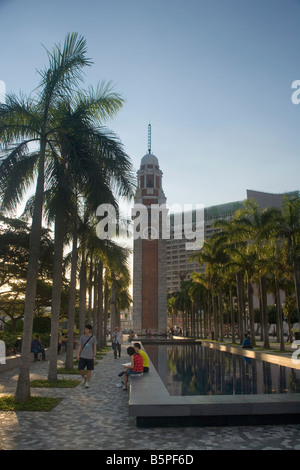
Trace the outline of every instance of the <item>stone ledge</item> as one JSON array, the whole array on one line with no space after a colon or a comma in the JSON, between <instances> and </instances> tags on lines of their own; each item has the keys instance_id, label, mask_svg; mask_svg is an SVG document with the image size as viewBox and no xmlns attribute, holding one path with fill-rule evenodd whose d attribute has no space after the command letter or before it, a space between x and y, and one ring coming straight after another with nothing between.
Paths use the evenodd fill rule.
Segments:
<instances>
[{"instance_id":1,"label":"stone ledge","mask_svg":"<svg viewBox=\"0 0 300 470\"><path fill-rule=\"evenodd\" d=\"M242 395L184 396L171 396L165 386L150 359L149 361L150 370L137 380L130 381L129 402L129 415L136 418L136 423L152 426L161 419L162 425L169 425L171 420L177 419L188 425L198 419L200 425L208 419L213 426L220 420L241 420L240 424L246 424L246 420L268 424L269 420L282 419L300 422L300 393L286 394ZM244 355L245 350L237 347L238 353ZM267 354L268 359L278 359L278 357ZM209 343L208 347L215 347L216 343ZM253 353L258 351L246 351L249 353ZM232 347L225 345L225 349ZM224 345L217 345L218 348Z\"/></svg>"},{"instance_id":2,"label":"stone ledge","mask_svg":"<svg viewBox=\"0 0 300 470\"><path fill-rule=\"evenodd\" d=\"M20 367L21 361L21 355L16 355L14 356L10 356L6 357L6 363L4 364L0 364L0 374L14 368ZM32 352L32 355L31 362L34 362L34 356ZM47 348L45 348L45 352L47 352Z\"/></svg>"},{"instance_id":3,"label":"stone ledge","mask_svg":"<svg viewBox=\"0 0 300 470\"><path fill-rule=\"evenodd\" d=\"M223 351L241 355L254 359L258 359L262 361L274 363L287 367L294 368L300 370L300 359L295 364L292 360L292 356L293 350L290 354L290 357L287 357L279 353L275 353L271 351L261 351L254 349L245 349L240 346L235 346L224 344L217 343L204 340L201 340L202 345L206 347L214 348Z\"/></svg>"}]
</instances>

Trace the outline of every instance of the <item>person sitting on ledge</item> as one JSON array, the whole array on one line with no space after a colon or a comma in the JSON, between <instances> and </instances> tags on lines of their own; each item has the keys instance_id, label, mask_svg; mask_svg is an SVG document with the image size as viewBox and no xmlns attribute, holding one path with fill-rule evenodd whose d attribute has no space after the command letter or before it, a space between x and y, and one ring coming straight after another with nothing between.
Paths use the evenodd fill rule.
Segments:
<instances>
[{"instance_id":1,"label":"person sitting on ledge","mask_svg":"<svg viewBox=\"0 0 300 470\"><path fill-rule=\"evenodd\" d=\"M123 390L127 390L128 377L131 375L142 375L143 373L143 359L141 355L136 353L134 348L132 347L127 347L127 352L130 357L131 363L130 361L130 366L126 366L126 368L124 376L124 381Z\"/></svg>"},{"instance_id":2,"label":"person sitting on ledge","mask_svg":"<svg viewBox=\"0 0 300 470\"><path fill-rule=\"evenodd\" d=\"M139 343L134 343L134 349L136 353L141 355L143 359L143 372L149 372L149 358L145 351L141 349L141 344Z\"/></svg>"},{"instance_id":3,"label":"person sitting on ledge","mask_svg":"<svg viewBox=\"0 0 300 470\"><path fill-rule=\"evenodd\" d=\"M245 334L245 336L244 340L242 344L242 348L248 348L252 349L253 348L251 343L250 336L247 334Z\"/></svg>"},{"instance_id":4,"label":"person sitting on ledge","mask_svg":"<svg viewBox=\"0 0 300 470\"><path fill-rule=\"evenodd\" d=\"M43 354L42 355L42 359L45 360L46 360L45 352L44 347L43 349L39 340L39 336L37 334L32 341L31 344L31 351L34 355L34 361L39 361L38 356L39 353Z\"/></svg>"}]
</instances>

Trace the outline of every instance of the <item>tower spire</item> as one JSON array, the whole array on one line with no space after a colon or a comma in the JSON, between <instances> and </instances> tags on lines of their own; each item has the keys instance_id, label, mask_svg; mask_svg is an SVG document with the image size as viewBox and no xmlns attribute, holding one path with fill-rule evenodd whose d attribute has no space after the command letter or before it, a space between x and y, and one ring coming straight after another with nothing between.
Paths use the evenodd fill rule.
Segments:
<instances>
[{"instance_id":1,"label":"tower spire","mask_svg":"<svg viewBox=\"0 0 300 470\"><path fill-rule=\"evenodd\" d=\"M151 154L151 125L149 122L148 129L148 153Z\"/></svg>"}]
</instances>

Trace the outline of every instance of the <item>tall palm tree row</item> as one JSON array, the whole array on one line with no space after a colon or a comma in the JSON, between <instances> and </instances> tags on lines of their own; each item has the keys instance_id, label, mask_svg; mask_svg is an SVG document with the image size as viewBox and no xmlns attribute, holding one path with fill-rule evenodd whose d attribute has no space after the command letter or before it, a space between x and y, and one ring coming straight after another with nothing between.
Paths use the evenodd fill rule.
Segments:
<instances>
[{"instance_id":1,"label":"tall palm tree row","mask_svg":"<svg viewBox=\"0 0 300 470\"><path fill-rule=\"evenodd\" d=\"M300 274L300 196L285 197L282 209L270 208L261 211L254 200L245 201L242 208L236 212L231 220L220 220L215 223L216 233L205 242L201 250L190 257L205 268L205 274L195 273L191 275L191 280L182 283L181 293L174 293L168 301L172 312L179 310L183 312L183 322L186 322L187 314L186 307L191 299L192 286L187 293L186 282L203 286L206 300L201 302L201 309L204 304L203 310L203 333L206 338L212 330L214 338L223 340L223 312L226 311L231 324L231 335L234 343L237 337L242 343L244 333L250 331L255 346L254 290L258 291L260 307L260 322L264 347L269 348L269 331L267 293L273 293L276 310L277 337L280 345L280 349L284 351L282 291L284 292L289 306L294 304L297 308L299 322ZM191 325L191 331L199 331L199 326ZM236 316L234 319L234 297L236 301ZM286 308L285 312L291 313L291 309Z\"/></svg>"},{"instance_id":2,"label":"tall palm tree row","mask_svg":"<svg viewBox=\"0 0 300 470\"><path fill-rule=\"evenodd\" d=\"M76 33L67 35L63 46L55 45L52 52L47 51L49 66L40 72L41 80L36 94L32 99L10 94L0 108L1 173L0 178L1 210L13 211L32 183L36 182L35 195L32 202L32 220L26 290L24 325L22 348L22 360L15 398L15 402L26 401L30 398L29 369L31 357L30 351L36 290L43 211L48 214L48 223L54 223L55 240L53 265L52 324L49 369L49 379L56 380L56 362L63 256L64 246L72 241L72 256L70 285L69 326L70 340L73 332L77 277L79 245L82 251L82 260L85 260L86 231L80 229L80 212L83 206L91 214L95 212L98 205L104 202L118 206L117 197L121 196L132 197L135 181L130 160L117 137L103 126L104 121L114 116L123 105L123 99L113 91L111 84L102 83L94 90L90 87L86 92L78 87L82 84L84 67L93 64L86 56L86 41ZM31 143L38 143L38 149L31 150Z\"/></svg>"},{"instance_id":3,"label":"tall palm tree row","mask_svg":"<svg viewBox=\"0 0 300 470\"><path fill-rule=\"evenodd\" d=\"M115 136L104 129L95 127L98 111L98 121L110 117L121 103L118 95L114 95L108 87L100 86L96 94L90 89L88 97L81 92L76 95L73 103L65 102L61 103L61 112L58 116L58 130L53 137L52 144L52 152L58 146L58 153L60 157L51 162L52 166L50 173L52 188L55 187L54 201L58 201L58 205L54 211L60 234L59 241L64 237L64 222L69 215L71 227L71 235L73 242L73 260L71 270L69 317L69 338L68 345L73 344L74 317L76 294L77 237L79 236L82 247L82 272L85 268L85 253L86 234L91 214L95 212L97 205L104 202L113 204L117 208L116 194L125 195L132 195L134 185L129 160ZM59 313L60 279L52 293L57 300L56 307L52 312L51 351L50 355L49 380L56 380L57 375L56 368L57 358L56 347L58 335ZM73 352L70 346L67 352L66 366L71 369L73 365ZM84 221L80 219L78 212L80 206L84 207L83 212ZM81 289L81 310L83 309L84 291ZM65 207L59 204L61 200L65 201ZM62 255L62 248L60 244L60 258ZM84 278L81 272L82 282Z\"/></svg>"}]
</instances>

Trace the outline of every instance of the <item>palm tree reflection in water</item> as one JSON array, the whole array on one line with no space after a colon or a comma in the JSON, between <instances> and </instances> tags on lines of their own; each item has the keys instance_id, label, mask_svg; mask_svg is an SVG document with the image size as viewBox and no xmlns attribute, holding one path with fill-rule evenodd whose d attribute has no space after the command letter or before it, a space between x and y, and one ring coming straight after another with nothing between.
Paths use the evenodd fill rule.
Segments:
<instances>
[{"instance_id":1,"label":"palm tree reflection in water","mask_svg":"<svg viewBox=\"0 0 300 470\"><path fill-rule=\"evenodd\" d=\"M233 395L256 394L289 393L300 393L300 374L298 370L267 362L252 359L241 355L228 353L196 344L182 345L158 345L153 344L144 346L153 363L170 394L175 396L194 395Z\"/></svg>"}]
</instances>

